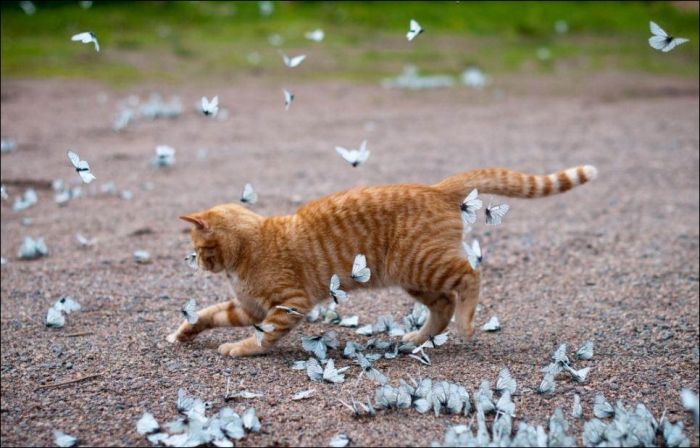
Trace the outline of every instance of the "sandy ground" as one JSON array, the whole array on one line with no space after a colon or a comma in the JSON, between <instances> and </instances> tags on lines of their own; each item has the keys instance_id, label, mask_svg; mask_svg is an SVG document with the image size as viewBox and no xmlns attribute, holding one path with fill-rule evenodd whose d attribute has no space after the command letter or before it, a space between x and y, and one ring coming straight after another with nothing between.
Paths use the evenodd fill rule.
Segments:
<instances>
[{"instance_id":1,"label":"sandy ground","mask_svg":"<svg viewBox=\"0 0 700 448\"><path fill-rule=\"evenodd\" d=\"M600 168L599 180L564 195L542 200L509 200L513 208L502 227L474 229L485 250L480 325L496 313L504 329L494 334L478 331L472 341L451 340L433 353L431 368L407 358L377 363L393 384L409 375L451 380L474 390L482 379L494 380L501 367L509 367L523 390L515 399L518 418L542 425L558 405L568 413L574 392L582 396L585 418L591 418L595 393L630 404L643 401L658 417L665 409L671 421L683 420L693 444L699 439L679 401L681 386L698 391L698 170L698 83L607 74L576 83L564 80L511 79L483 92L461 89L409 92L335 82L291 85L298 98L289 112L283 111L281 85L250 79L227 85L178 88L154 85L118 92L90 83L47 81L2 81L2 135L18 139L18 151L2 155L2 181L13 198L30 183L38 188L39 204L24 212L12 212L10 201L2 203L2 256L9 260L2 268L2 446L51 444L51 429L60 429L94 445L143 445L134 424L146 408L162 422L176 417L175 402L178 387L222 407L226 367L247 389L264 392L263 399L251 400L263 422L263 433L249 436L241 445L323 445L338 431L345 431L356 445L428 444L441 439L446 426L466 421L464 417L423 416L412 410L382 412L372 421L356 421L335 399L369 395L376 387L365 380L356 384L357 367L343 386L311 383L303 372L288 369L287 362L306 358L299 336L335 329L342 340L364 338L330 325L304 323L265 356L245 359L224 358L215 351L218 344L252 335L250 328L212 330L188 345L169 345L164 339L180 322L179 307L191 296L203 306L225 300L229 289L223 277L189 270L182 260L192 246L178 215L237 199L245 182L252 182L261 196L254 209L264 215L291 213L303 201L356 185L407 182L432 183L448 175L478 167L504 166L538 174L589 162ZM139 121L120 134L110 129L118 101L133 92L145 97L152 91L181 95L188 110L179 120ZM135 194L131 201L96 193L58 208L48 185L53 178L76 181L64 154L71 147L91 163L98 185L111 180ZM551 352L562 342L574 349L588 339L596 341L595 359L576 363L593 367L586 384L561 379L556 394L544 398L534 393ZM353 294L342 314L359 314L361 323L371 323L383 312L398 318L411 309L411 299L398 289ZM73 295L83 306L61 330L42 325L47 308L62 295ZM202 118L191 109L199 96L217 93L232 115L225 123ZM366 137L373 155L365 166L353 170L335 154L334 145L356 146ZM44 236L52 254L38 261L18 261L17 250L24 235ZM178 152L174 168L156 171L148 165L156 144L171 144ZM38 386L99 373L102 377L53 389L35 390ZM76 248L75 232L98 237L98 245L89 251ZM291 403L292 393L311 387L317 390L316 399ZM154 262L146 266L133 262L133 250L150 250ZM209 149L206 161L197 158L199 148ZM22 217L31 217L34 223L23 227Z\"/></svg>"}]
</instances>

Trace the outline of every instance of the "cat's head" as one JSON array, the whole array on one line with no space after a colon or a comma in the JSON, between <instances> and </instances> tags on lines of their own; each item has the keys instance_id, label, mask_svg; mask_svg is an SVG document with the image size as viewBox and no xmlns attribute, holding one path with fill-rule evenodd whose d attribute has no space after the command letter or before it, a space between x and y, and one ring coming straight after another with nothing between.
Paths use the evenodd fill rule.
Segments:
<instances>
[{"instance_id":1,"label":"cat's head","mask_svg":"<svg viewBox=\"0 0 700 448\"><path fill-rule=\"evenodd\" d=\"M190 233L193 245L196 252L199 266L206 270L217 273L225 270L232 271L249 257L251 248L259 233L262 217L237 204L225 204L203 211L180 216L181 219L193 225Z\"/></svg>"}]
</instances>

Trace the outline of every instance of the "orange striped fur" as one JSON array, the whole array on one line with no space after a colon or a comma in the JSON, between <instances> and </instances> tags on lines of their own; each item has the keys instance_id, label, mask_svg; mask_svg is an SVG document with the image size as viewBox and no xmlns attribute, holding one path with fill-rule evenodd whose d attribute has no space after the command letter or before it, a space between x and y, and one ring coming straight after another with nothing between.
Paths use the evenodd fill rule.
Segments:
<instances>
[{"instance_id":1,"label":"orange striped fur","mask_svg":"<svg viewBox=\"0 0 700 448\"><path fill-rule=\"evenodd\" d=\"M445 330L454 313L462 335L469 336L473 333L473 320L479 294L479 272L473 270L462 252L463 225L460 215L460 203L474 187L482 193L524 198L541 197L566 191L595 178L597 172L593 166L581 166L545 176L529 175L501 168L481 169L452 176L432 186L411 184L356 188L312 201L299 208L294 215L265 218L239 205L227 204L181 217L193 224L191 235L200 267L213 272L226 272L236 278L236 299L200 310L198 322L193 326L185 322L168 339L184 341L206 329L224 326L246 326L263 323L274 325L275 330L265 333L260 347L254 336L238 342L220 345L219 350L224 355L245 356L264 352L301 320L301 316L278 309L277 305L292 307L304 315L316 304L329 298L329 280L334 273L339 275L342 289L347 291L364 287L401 286L413 297L428 306L431 314L421 330L406 335L404 339L419 343ZM350 278L354 257L360 253L365 254L371 273L371 280L363 285Z\"/></svg>"}]
</instances>

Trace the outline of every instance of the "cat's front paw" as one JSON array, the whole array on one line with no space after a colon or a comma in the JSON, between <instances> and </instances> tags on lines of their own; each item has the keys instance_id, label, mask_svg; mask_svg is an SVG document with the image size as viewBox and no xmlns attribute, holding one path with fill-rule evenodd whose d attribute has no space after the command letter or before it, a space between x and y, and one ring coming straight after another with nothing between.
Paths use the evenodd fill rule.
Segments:
<instances>
[{"instance_id":1,"label":"cat's front paw","mask_svg":"<svg viewBox=\"0 0 700 448\"><path fill-rule=\"evenodd\" d=\"M166 340L171 343L180 342L184 342L190 340L199 333L194 326L185 321L176 331L170 334L166 338Z\"/></svg>"},{"instance_id":2,"label":"cat's front paw","mask_svg":"<svg viewBox=\"0 0 700 448\"><path fill-rule=\"evenodd\" d=\"M402 339L403 342L410 342L416 345L416 346L420 345L425 342L428 338L419 331L415 331L408 333L403 336Z\"/></svg>"},{"instance_id":3,"label":"cat's front paw","mask_svg":"<svg viewBox=\"0 0 700 448\"><path fill-rule=\"evenodd\" d=\"M250 338L238 342L221 344L218 348L218 352L225 356L239 357L248 356L259 354L265 351L262 347L258 346L254 338Z\"/></svg>"}]
</instances>

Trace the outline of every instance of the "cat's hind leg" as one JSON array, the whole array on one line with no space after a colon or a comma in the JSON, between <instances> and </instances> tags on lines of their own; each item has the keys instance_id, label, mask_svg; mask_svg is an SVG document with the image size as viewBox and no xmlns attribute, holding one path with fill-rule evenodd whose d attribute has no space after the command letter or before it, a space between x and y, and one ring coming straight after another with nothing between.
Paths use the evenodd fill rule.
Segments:
<instances>
[{"instance_id":1,"label":"cat's hind leg","mask_svg":"<svg viewBox=\"0 0 700 448\"><path fill-rule=\"evenodd\" d=\"M453 315L455 307L455 300L451 294L426 292L410 289L405 290L417 300L427 306L429 310L429 316L425 324L418 330L407 334L403 336L403 341L408 342L412 342L419 345L426 341L429 337L442 333L447 327Z\"/></svg>"},{"instance_id":2,"label":"cat's hind leg","mask_svg":"<svg viewBox=\"0 0 700 448\"><path fill-rule=\"evenodd\" d=\"M297 313L290 313L273 305L262 322L256 324L256 331L262 331L261 337L252 336L246 339L233 343L226 343L219 346L218 350L221 354L236 357L256 355L264 353L301 321L306 313L310 311L311 303L307 297L303 296L297 296L277 304L295 309Z\"/></svg>"},{"instance_id":3,"label":"cat's hind leg","mask_svg":"<svg viewBox=\"0 0 700 448\"><path fill-rule=\"evenodd\" d=\"M230 301L206 307L197 312L198 318L197 322L194 324L184 321L176 331L167 336L167 340L172 343L177 341L183 342L191 339L204 330L219 327L252 325L255 321L244 309L236 305L234 301Z\"/></svg>"}]
</instances>

